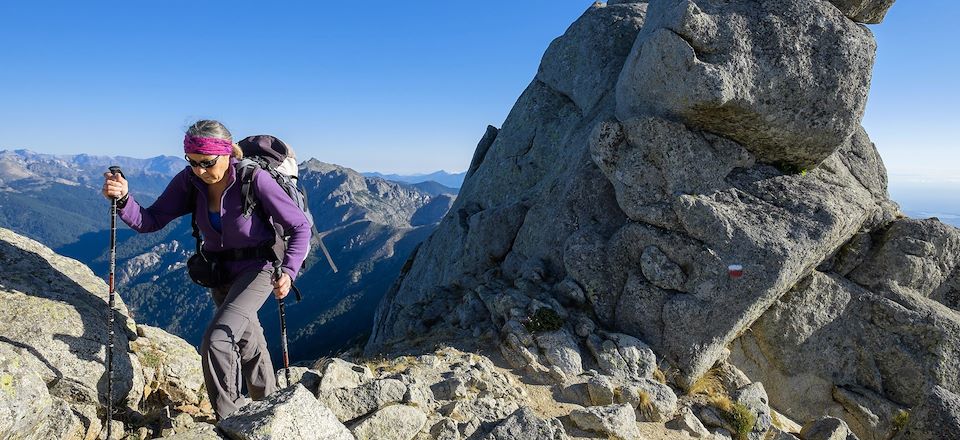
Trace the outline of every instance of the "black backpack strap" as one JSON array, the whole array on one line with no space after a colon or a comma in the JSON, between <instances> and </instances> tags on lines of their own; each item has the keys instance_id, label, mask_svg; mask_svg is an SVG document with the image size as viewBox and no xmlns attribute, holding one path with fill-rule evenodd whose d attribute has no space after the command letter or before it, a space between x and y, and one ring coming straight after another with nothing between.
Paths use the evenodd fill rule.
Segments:
<instances>
[{"instance_id":1,"label":"black backpack strap","mask_svg":"<svg viewBox=\"0 0 960 440\"><path fill-rule=\"evenodd\" d=\"M191 215L192 236L195 238L196 244L196 253L201 255L205 260L206 258L202 253L202 248L203 240L196 221L197 188L193 184L189 184L189 195L188 199Z\"/></svg>"},{"instance_id":2,"label":"black backpack strap","mask_svg":"<svg viewBox=\"0 0 960 440\"><path fill-rule=\"evenodd\" d=\"M253 178L257 168L260 168L260 164L255 161L249 159L245 159L236 164L236 170L237 178L240 183L241 194L242 198L242 213L244 217L249 218L257 206L257 200L253 193Z\"/></svg>"},{"instance_id":3,"label":"black backpack strap","mask_svg":"<svg viewBox=\"0 0 960 440\"><path fill-rule=\"evenodd\" d=\"M236 165L236 172L240 185L242 203L242 207L241 211L244 217L248 218L256 212L259 217L266 223L271 224L270 219L262 207L259 206L257 197L254 193L253 179L257 169L262 169L267 170L262 162L252 159L244 159ZM278 232L275 237L274 243L270 245L273 250L273 256L269 260L282 260L284 249L282 238Z\"/></svg>"}]
</instances>

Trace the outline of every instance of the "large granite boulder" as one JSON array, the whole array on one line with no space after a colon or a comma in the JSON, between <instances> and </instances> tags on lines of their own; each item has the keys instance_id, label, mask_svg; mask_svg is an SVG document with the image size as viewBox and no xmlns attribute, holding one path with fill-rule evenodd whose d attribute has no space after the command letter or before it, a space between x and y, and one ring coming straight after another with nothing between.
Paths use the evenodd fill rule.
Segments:
<instances>
[{"instance_id":1,"label":"large granite boulder","mask_svg":"<svg viewBox=\"0 0 960 440\"><path fill-rule=\"evenodd\" d=\"M479 328L469 325L491 312L494 327L502 329L513 317L501 310L465 306L483 300L516 286L518 293L544 302L573 284L581 289L603 324L639 336L682 369L682 382L698 377L718 359L726 345L760 315L764 309L857 232L891 220L898 209L887 199L885 171L873 145L858 126L860 110L843 114L851 119L819 154L819 168L802 173L766 165L756 142L696 124L692 126L636 111L614 112L624 94L613 94L613 83L570 81L574 75L555 72L574 47L595 47L593 70L619 66L626 72L618 51L623 42L581 46L582 26L618 29L606 37L624 41L634 34L624 31L622 14L633 14L633 23L644 19L643 3L623 3L590 8L546 53L537 78L522 95L505 122L481 155L448 216L417 252L395 286L381 304L367 350L371 354L431 334L459 335ZM868 79L873 39L829 4L787 6L777 13L800 20L781 31L784 36L811 31L810 17L796 18L807 13L824 15L831 38L866 38L870 50L843 52L863 59ZM560 377L551 368L570 369L538 355L536 345L520 342L503 333L514 354L539 374ZM589 113L567 98L576 87L587 88L580 96L602 96ZM735 1L715 14L744 14L754 19L763 14ZM749 275L737 281L725 276L728 264L742 264ZM647 22L632 48L631 59L639 54L646 31L663 23ZM648 7L668 19L666 1ZM820 104L820 100L808 95L804 108ZM638 83L622 73L617 84ZM660 74L672 75L670 67L658 66ZM465 318L454 310L476 310ZM788 60L802 55L786 52ZM764 60L773 72L774 61Z\"/></svg>"},{"instance_id":2,"label":"large granite boulder","mask_svg":"<svg viewBox=\"0 0 960 440\"><path fill-rule=\"evenodd\" d=\"M3 433L16 433L15 438L92 439L103 435L107 398L106 346L108 339L108 285L78 261L60 256L39 243L0 228L0 437L8 437ZM155 424L158 432L162 431L159 413L168 414L167 407L199 417L210 416L210 410L203 387L199 356L194 348L181 339L155 328L136 326L120 296L116 294L113 361L113 382L114 436L123 435L124 430L150 430L146 425Z\"/></svg>"},{"instance_id":3,"label":"large granite boulder","mask_svg":"<svg viewBox=\"0 0 960 440\"><path fill-rule=\"evenodd\" d=\"M857 22L871 24L876 24L881 22L889 8L894 4L895 0L828 0L835 6L847 17Z\"/></svg>"},{"instance_id":4,"label":"large granite boulder","mask_svg":"<svg viewBox=\"0 0 960 440\"><path fill-rule=\"evenodd\" d=\"M629 54L633 45L633 38L641 28L647 4L642 2L636 2L602 7L591 7L567 29L564 35L554 40L547 49L537 73L537 79L571 100L582 113L590 112L600 101L604 92L620 73L620 67Z\"/></svg>"},{"instance_id":5,"label":"large granite boulder","mask_svg":"<svg viewBox=\"0 0 960 440\"><path fill-rule=\"evenodd\" d=\"M278 439L301 440L355 440L354 436L336 417L333 413L314 397L312 393L299 383L279 391L264 400L253 402L242 407L235 413L218 423L217 427L234 440L257 440Z\"/></svg>"},{"instance_id":6,"label":"large granite boulder","mask_svg":"<svg viewBox=\"0 0 960 440\"><path fill-rule=\"evenodd\" d=\"M622 71L617 86L617 115L622 121L647 113L677 118L692 127L716 133L739 142L761 161L805 168L815 167L837 149L858 128L865 107L876 46L871 31L849 20L832 4L817 0L784 0L715 2L702 0L651 1L646 22Z\"/></svg>"},{"instance_id":7,"label":"large granite boulder","mask_svg":"<svg viewBox=\"0 0 960 440\"><path fill-rule=\"evenodd\" d=\"M0 228L0 344L15 362L31 366L30 373L15 377L11 375L11 381L25 386L37 379L46 385L46 393L33 386L29 386L40 400L28 404L50 406L60 401L75 405L90 405L104 411L107 395L107 382L105 356L108 337L108 286L80 262L57 255L40 243ZM136 406L143 394L144 380L136 356L130 354L130 340L136 337L133 322L118 294L114 331L114 347L113 354L114 378L113 402L115 407ZM84 430L99 432L100 422L94 418L84 417ZM49 410L42 410L29 416L34 419L42 414L55 414ZM15 400L27 399L29 395L23 394Z\"/></svg>"}]
</instances>

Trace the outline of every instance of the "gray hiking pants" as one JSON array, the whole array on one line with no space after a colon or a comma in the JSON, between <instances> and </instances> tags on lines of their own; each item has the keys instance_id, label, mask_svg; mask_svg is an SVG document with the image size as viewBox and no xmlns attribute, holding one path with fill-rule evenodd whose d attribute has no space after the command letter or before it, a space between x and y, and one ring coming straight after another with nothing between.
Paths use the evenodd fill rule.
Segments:
<instances>
[{"instance_id":1,"label":"gray hiking pants","mask_svg":"<svg viewBox=\"0 0 960 440\"><path fill-rule=\"evenodd\" d=\"M248 401L241 394L241 375L253 400L260 400L277 389L275 373L257 315L258 311L267 298L272 296L272 274L268 271L250 271L242 274L230 285L210 290L217 307L215 315L204 335L200 350L205 384L212 406L219 420L227 417Z\"/></svg>"}]
</instances>

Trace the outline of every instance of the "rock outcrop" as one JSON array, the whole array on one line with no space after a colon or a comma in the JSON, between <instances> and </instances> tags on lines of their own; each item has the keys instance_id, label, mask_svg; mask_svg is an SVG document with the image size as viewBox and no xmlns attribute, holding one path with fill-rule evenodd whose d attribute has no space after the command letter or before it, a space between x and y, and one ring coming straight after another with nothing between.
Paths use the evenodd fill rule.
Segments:
<instances>
[{"instance_id":1,"label":"rock outcrop","mask_svg":"<svg viewBox=\"0 0 960 440\"><path fill-rule=\"evenodd\" d=\"M691 403L642 386L664 371L672 388L699 395L717 367L743 375L737 384L727 383L707 404L722 408L710 428L754 437L776 429L772 413L735 397L750 383L762 382L764 404L802 422L834 415L859 438L921 438L949 418L950 396L960 391L957 323L960 286L958 230L934 220L908 220L888 196L885 165L861 124L877 44L863 23L879 22L893 1L752 1L665 0L595 4L549 47L534 78L499 129L487 128L457 200L431 237L420 246L380 306L366 353L398 354L441 341L469 350L494 349L531 380L562 387L567 395L595 405L613 405L642 388L646 411L667 419ZM738 413L755 431L736 433ZM913 408L930 408L923 418L909 416ZM695 422L676 422L698 432ZM936 403L927 398L940 389Z\"/></svg>"},{"instance_id":2,"label":"rock outcrop","mask_svg":"<svg viewBox=\"0 0 960 440\"><path fill-rule=\"evenodd\" d=\"M108 286L80 262L57 255L39 243L0 228L0 387L0 437L32 439L93 439L101 435L107 400L106 345L108 338ZM170 422L164 407L202 417L209 416L196 351L182 340L157 329L137 327L118 296L114 332L114 377L113 403L117 435L148 426L159 432L164 424Z\"/></svg>"}]
</instances>

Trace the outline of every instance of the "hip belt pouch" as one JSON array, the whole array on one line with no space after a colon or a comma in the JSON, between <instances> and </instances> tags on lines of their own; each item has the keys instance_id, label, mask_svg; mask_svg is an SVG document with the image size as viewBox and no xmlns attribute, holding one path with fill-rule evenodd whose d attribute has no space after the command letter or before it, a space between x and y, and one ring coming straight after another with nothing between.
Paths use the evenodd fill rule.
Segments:
<instances>
[{"instance_id":1,"label":"hip belt pouch","mask_svg":"<svg viewBox=\"0 0 960 440\"><path fill-rule=\"evenodd\" d=\"M187 264L188 273L193 282L201 286L211 288L222 286L225 277L220 263L217 258L206 258L201 252L197 252L188 259Z\"/></svg>"}]
</instances>

